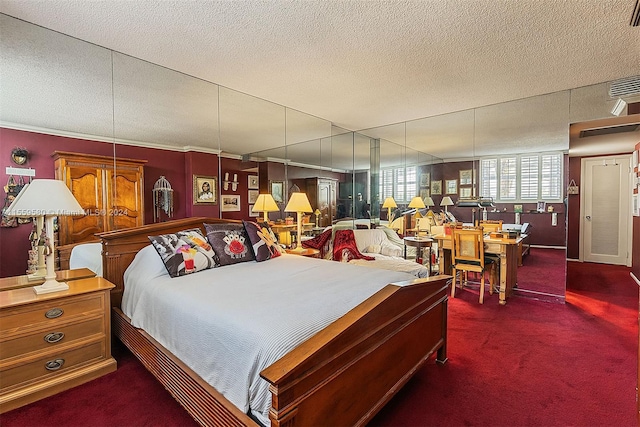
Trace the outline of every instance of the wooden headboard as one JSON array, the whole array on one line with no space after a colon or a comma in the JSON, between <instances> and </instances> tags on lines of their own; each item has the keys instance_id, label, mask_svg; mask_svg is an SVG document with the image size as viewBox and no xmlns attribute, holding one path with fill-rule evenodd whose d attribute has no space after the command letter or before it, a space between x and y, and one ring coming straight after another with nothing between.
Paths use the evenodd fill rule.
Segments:
<instances>
[{"instance_id":1,"label":"wooden headboard","mask_svg":"<svg viewBox=\"0 0 640 427\"><path fill-rule=\"evenodd\" d=\"M132 261L139 250L150 244L148 236L175 232L188 229L198 228L206 235L203 223L241 223L241 221L204 217L192 217L126 229L96 234L102 242L103 277L113 283L115 287L111 292L111 304L115 307L120 307L124 290L124 281L123 276L125 271Z\"/></svg>"}]
</instances>

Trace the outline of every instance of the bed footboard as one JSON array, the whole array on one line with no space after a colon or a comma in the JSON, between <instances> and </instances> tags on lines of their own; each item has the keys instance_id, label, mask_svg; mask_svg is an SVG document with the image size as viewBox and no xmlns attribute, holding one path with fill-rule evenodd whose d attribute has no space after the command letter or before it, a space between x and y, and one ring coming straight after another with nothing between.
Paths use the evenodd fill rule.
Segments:
<instances>
[{"instance_id":1,"label":"bed footboard","mask_svg":"<svg viewBox=\"0 0 640 427\"><path fill-rule=\"evenodd\" d=\"M442 363L446 362L447 298L451 276L435 276L430 278L414 280L407 286L388 285L332 324L262 371L261 376L271 383L272 405L270 416L272 426L282 427L316 425L364 425L376 414L428 359L436 351L436 360Z\"/></svg>"}]
</instances>

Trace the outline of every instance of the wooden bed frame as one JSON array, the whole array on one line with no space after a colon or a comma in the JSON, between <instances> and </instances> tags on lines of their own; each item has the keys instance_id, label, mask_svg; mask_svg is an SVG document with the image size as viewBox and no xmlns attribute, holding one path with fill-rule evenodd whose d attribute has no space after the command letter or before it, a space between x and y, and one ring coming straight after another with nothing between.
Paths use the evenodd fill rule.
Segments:
<instances>
[{"instance_id":1,"label":"wooden bed frame","mask_svg":"<svg viewBox=\"0 0 640 427\"><path fill-rule=\"evenodd\" d=\"M282 427L321 425L365 425L436 351L436 362L446 362L447 299L451 276L436 276L431 278L413 280L409 286L388 285L261 372L261 376L271 384L272 402L270 413L271 426ZM111 299L114 306L113 329L115 334L193 417L202 426L258 426L257 422L245 414L144 331L133 327L120 308L124 288L123 273L138 251L149 243L147 236L203 227L204 222L238 222L211 218L189 218L99 234L103 244L103 276L116 285Z\"/></svg>"}]
</instances>

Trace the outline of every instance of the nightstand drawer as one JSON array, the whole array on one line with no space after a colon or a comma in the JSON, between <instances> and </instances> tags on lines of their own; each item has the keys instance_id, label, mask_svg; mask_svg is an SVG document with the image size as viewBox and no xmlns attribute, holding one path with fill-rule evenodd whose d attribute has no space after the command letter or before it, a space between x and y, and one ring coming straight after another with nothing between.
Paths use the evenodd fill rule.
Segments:
<instances>
[{"instance_id":1,"label":"nightstand drawer","mask_svg":"<svg viewBox=\"0 0 640 427\"><path fill-rule=\"evenodd\" d=\"M37 379L44 379L47 377L52 377L89 362L95 361L105 356L104 339L89 345L65 351L60 353L38 358L25 364L4 370L0 372L0 388L3 392L13 386Z\"/></svg>"},{"instance_id":2,"label":"nightstand drawer","mask_svg":"<svg viewBox=\"0 0 640 427\"><path fill-rule=\"evenodd\" d=\"M19 337L0 342L0 362L15 356L22 356L35 351L46 351L62 344L67 344L77 340L97 334L104 334L103 315L96 318L78 323L67 324L59 325L24 336Z\"/></svg>"},{"instance_id":3,"label":"nightstand drawer","mask_svg":"<svg viewBox=\"0 0 640 427\"><path fill-rule=\"evenodd\" d=\"M96 294L85 295L50 301L43 301L39 303L12 309L3 310L0 316L0 336L5 336L10 333L14 333L27 328L31 329L46 326L53 325L77 316L85 315L96 312L100 312L104 313L104 297L102 293L94 293Z\"/></svg>"}]
</instances>

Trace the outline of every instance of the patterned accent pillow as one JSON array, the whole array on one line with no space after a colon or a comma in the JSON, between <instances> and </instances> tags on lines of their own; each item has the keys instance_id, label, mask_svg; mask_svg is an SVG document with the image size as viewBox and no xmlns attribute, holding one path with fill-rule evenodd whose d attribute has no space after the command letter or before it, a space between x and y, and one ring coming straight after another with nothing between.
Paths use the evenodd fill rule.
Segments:
<instances>
[{"instance_id":1,"label":"patterned accent pillow","mask_svg":"<svg viewBox=\"0 0 640 427\"><path fill-rule=\"evenodd\" d=\"M207 239L215 251L218 264L221 266L254 260L255 258L250 245L250 240L242 223L235 224L229 223L209 224L205 223L204 225L207 232Z\"/></svg>"},{"instance_id":2,"label":"patterned accent pillow","mask_svg":"<svg viewBox=\"0 0 640 427\"><path fill-rule=\"evenodd\" d=\"M215 253L213 249L206 239L198 229L192 229L178 232L174 234L168 234L148 237L154 247L160 256L170 276L175 277L182 276L215 267L217 263Z\"/></svg>"},{"instance_id":3,"label":"patterned accent pillow","mask_svg":"<svg viewBox=\"0 0 640 427\"><path fill-rule=\"evenodd\" d=\"M277 257L281 255L281 251L274 233L266 223L259 223L248 221L243 221L244 226L252 245L253 252L256 260L259 262L268 260Z\"/></svg>"}]
</instances>

